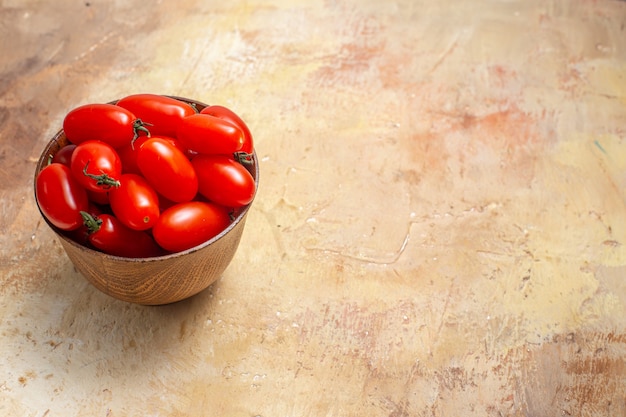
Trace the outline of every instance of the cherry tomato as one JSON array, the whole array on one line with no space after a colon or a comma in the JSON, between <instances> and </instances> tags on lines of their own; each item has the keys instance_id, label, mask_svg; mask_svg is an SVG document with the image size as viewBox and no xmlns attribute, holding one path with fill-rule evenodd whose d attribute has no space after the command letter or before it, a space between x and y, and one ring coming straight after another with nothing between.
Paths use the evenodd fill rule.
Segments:
<instances>
[{"instance_id":1,"label":"cherry tomato","mask_svg":"<svg viewBox=\"0 0 626 417\"><path fill-rule=\"evenodd\" d=\"M146 137L142 136L133 143L117 149L119 155L122 162L122 173L131 173L142 174L137 164L137 153L142 144L148 139L157 137L165 140L171 143L175 147L189 157L188 152L177 139L164 136L158 136Z\"/></svg>"},{"instance_id":2,"label":"cherry tomato","mask_svg":"<svg viewBox=\"0 0 626 417\"><path fill-rule=\"evenodd\" d=\"M66 116L63 122L63 129L68 140L74 144L78 144L90 140L99 140L107 143L115 148L122 146L129 143L135 138L140 135L140 131L148 132L141 120L137 119L133 113L126 109L112 104L88 104L80 106L70 111Z\"/></svg>"},{"instance_id":3,"label":"cherry tomato","mask_svg":"<svg viewBox=\"0 0 626 417\"><path fill-rule=\"evenodd\" d=\"M60 149L57 152L53 157L51 163L60 163L65 165L69 167L71 163L71 157L76 146L75 144L69 144L64 146Z\"/></svg>"},{"instance_id":4,"label":"cherry tomato","mask_svg":"<svg viewBox=\"0 0 626 417\"><path fill-rule=\"evenodd\" d=\"M119 187L119 178L122 170L121 161L116 151L108 143L93 140L80 143L76 148L73 153L71 161L71 170L74 176L82 186L89 190L99 192L106 192L112 187Z\"/></svg>"},{"instance_id":5,"label":"cherry tomato","mask_svg":"<svg viewBox=\"0 0 626 417\"><path fill-rule=\"evenodd\" d=\"M198 179L191 163L183 152L166 140L161 138L150 138L143 143L137 152L137 163L141 172L151 186L161 195L174 202L183 202L192 200L196 196L198 189Z\"/></svg>"},{"instance_id":6,"label":"cherry tomato","mask_svg":"<svg viewBox=\"0 0 626 417\"><path fill-rule=\"evenodd\" d=\"M95 217L84 211L81 213L84 219L84 223L87 227L89 231L88 239L93 246L101 251L112 255L133 258L147 258L162 255L163 251L159 247L150 235L144 231L134 230L126 227L114 215L104 214Z\"/></svg>"},{"instance_id":7,"label":"cherry tomato","mask_svg":"<svg viewBox=\"0 0 626 417\"><path fill-rule=\"evenodd\" d=\"M126 109L131 112L143 121L150 125L150 133L154 136L175 136L177 131L178 126L183 118L196 113L195 109L187 103L170 97L153 94L135 94L123 98L118 101L117 105Z\"/></svg>"},{"instance_id":8,"label":"cherry tomato","mask_svg":"<svg viewBox=\"0 0 626 417\"><path fill-rule=\"evenodd\" d=\"M157 194L144 178L136 174L123 174L120 178L120 186L116 188L112 188L109 193L110 205L114 215L126 226L135 230L146 230L152 227L157 220L160 214L159 203L159 199Z\"/></svg>"},{"instance_id":9,"label":"cherry tomato","mask_svg":"<svg viewBox=\"0 0 626 417\"><path fill-rule=\"evenodd\" d=\"M60 229L65 230L74 230L80 227L82 223L81 211L87 210L88 206L88 198L85 190L72 175L70 168L65 165L58 163L52 163L41 170L36 179L36 194L37 202L42 212L51 223Z\"/></svg>"},{"instance_id":10,"label":"cherry tomato","mask_svg":"<svg viewBox=\"0 0 626 417\"><path fill-rule=\"evenodd\" d=\"M174 205L163 212L152 229L154 238L161 247L172 252L177 252L192 248L216 236L230 224L230 217L226 208L212 203L193 201Z\"/></svg>"},{"instance_id":11,"label":"cherry tomato","mask_svg":"<svg viewBox=\"0 0 626 417\"><path fill-rule=\"evenodd\" d=\"M186 148L201 154L232 154L240 150L244 142L244 136L242 130L234 124L226 120L206 114L194 114L183 119L177 131L177 137Z\"/></svg>"},{"instance_id":12,"label":"cherry tomato","mask_svg":"<svg viewBox=\"0 0 626 417\"><path fill-rule=\"evenodd\" d=\"M241 129L244 137L243 146L237 151L249 154L253 152L254 148L252 134L245 122L233 111L226 107L218 105L212 105L206 107L199 112L202 114L206 114L226 120L232 123Z\"/></svg>"},{"instance_id":13,"label":"cherry tomato","mask_svg":"<svg viewBox=\"0 0 626 417\"><path fill-rule=\"evenodd\" d=\"M255 184L254 179L250 173L242 164L227 156L223 155L199 155L192 160L192 164L198 177L199 193L211 201L224 206L234 208L243 206L249 204L254 197L255 191Z\"/></svg>"}]
</instances>

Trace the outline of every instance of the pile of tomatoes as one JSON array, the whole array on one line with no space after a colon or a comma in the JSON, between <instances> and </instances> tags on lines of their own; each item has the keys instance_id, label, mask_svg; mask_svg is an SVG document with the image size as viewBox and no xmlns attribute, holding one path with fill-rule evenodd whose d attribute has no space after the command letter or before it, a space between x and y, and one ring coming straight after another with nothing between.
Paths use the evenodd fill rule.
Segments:
<instances>
[{"instance_id":1,"label":"pile of tomatoes","mask_svg":"<svg viewBox=\"0 0 626 417\"><path fill-rule=\"evenodd\" d=\"M125 97L114 103L85 104L72 110L64 117L63 130L69 143L52 156L36 177L36 195L38 204L45 217L55 226L80 244L117 256L144 258L182 251L196 246L212 238L229 226L235 213L253 200L256 188L254 179L246 165L253 164L253 146L251 133L241 118L227 107L214 105L199 109L188 102L167 96L151 94L136 94Z\"/></svg>"}]
</instances>

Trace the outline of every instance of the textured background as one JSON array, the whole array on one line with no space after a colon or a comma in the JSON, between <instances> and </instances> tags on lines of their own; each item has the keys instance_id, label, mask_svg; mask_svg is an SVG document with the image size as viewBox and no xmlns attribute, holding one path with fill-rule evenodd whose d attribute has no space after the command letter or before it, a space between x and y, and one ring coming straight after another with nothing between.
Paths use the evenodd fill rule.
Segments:
<instances>
[{"instance_id":1,"label":"textured background","mask_svg":"<svg viewBox=\"0 0 626 417\"><path fill-rule=\"evenodd\" d=\"M613 0L339 1L70 1L0 0L0 339L0 414L16 416L427 416L626 416L626 137L626 2ZM39 153L72 107L89 102L105 102L136 92L164 93L231 107L247 121L254 135L261 164L261 184L236 258L220 280L198 296L178 304L154 308L121 303L98 292L76 272L38 212L32 195L32 176Z\"/></svg>"}]
</instances>

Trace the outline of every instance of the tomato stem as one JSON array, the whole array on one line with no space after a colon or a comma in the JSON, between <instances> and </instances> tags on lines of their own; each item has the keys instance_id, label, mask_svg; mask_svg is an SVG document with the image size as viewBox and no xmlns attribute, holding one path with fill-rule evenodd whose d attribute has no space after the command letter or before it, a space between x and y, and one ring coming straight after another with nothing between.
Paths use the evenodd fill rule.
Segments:
<instances>
[{"instance_id":1,"label":"tomato stem","mask_svg":"<svg viewBox=\"0 0 626 417\"><path fill-rule=\"evenodd\" d=\"M96 181L96 186L105 186L102 188L119 187L121 183L117 180L104 173L97 175L86 172L90 161L87 161L84 167L83 172L84 175Z\"/></svg>"},{"instance_id":2,"label":"tomato stem","mask_svg":"<svg viewBox=\"0 0 626 417\"><path fill-rule=\"evenodd\" d=\"M140 119L136 119L133 123L133 127L134 135L132 140L131 141L131 147L134 151L134 145L135 141L139 138L141 132L145 133L147 137L151 137L150 131L145 127L148 126L153 126L153 124L145 122L144 122Z\"/></svg>"},{"instance_id":3,"label":"tomato stem","mask_svg":"<svg viewBox=\"0 0 626 417\"><path fill-rule=\"evenodd\" d=\"M96 232L100 229L102 222L102 220L95 217L88 213L84 211L80 211L80 214L83 219L83 224L87 227L88 231L88 235L89 234Z\"/></svg>"},{"instance_id":4,"label":"tomato stem","mask_svg":"<svg viewBox=\"0 0 626 417\"><path fill-rule=\"evenodd\" d=\"M241 152L236 152L233 154L235 159L236 160L243 165L253 165L253 156L251 153Z\"/></svg>"},{"instance_id":5,"label":"tomato stem","mask_svg":"<svg viewBox=\"0 0 626 417\"><path fill-rule=\"evenodd\" d=\"M139 132L144 132L149 138L150 136L150 131L145 127L148 126L152 126L154 125L146 122L143 122L141 119L137 119L133 122L133 126L134 134L133 141L137 139L139 136Z\"/></svg>"}]
</instances>

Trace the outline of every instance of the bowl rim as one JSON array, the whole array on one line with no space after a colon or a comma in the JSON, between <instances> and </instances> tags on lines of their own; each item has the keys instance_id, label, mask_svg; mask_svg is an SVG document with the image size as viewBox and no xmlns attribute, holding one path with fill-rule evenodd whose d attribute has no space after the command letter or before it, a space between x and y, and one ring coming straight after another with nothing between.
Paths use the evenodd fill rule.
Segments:
<instances>
[{"instance_id":1,"label":"bowl rim","mask_svg":"<svg viewBox=\"0 0 626 417\"><path fill-rule=\"evenodd\" d=\"M158 262L181 257L185 255L197 252L219 240L226 235L240 223L244 219L254 200L258 191L259 175L259 165L256 150L253 150L252 157L253 163L253 174L255 185L255 193L252 200L246 205L236 210L236 215L229 225L218 234L206 241L198 245L180 252L169 253L165 255L145 258L135 258L113 255L82 245L65 235L46 218L39 204L36 191L36 182L38 174L47 166L47 161L51 158L50 148L59 142L65 135L64 130L61 128L46 145L37 162L35 171L34 182L34 194L35 202L40 213L44 220L56 235L61 239L69 244L96 256L102 256L109 259L120 262L137 263L143 263ZM207 107L208 105L196 100L178 96L166 95L161 95L188 103L201 108ZM107 103L111 104L115 104L120 100L116 100Z\"/></svg>"}]
</instances>

